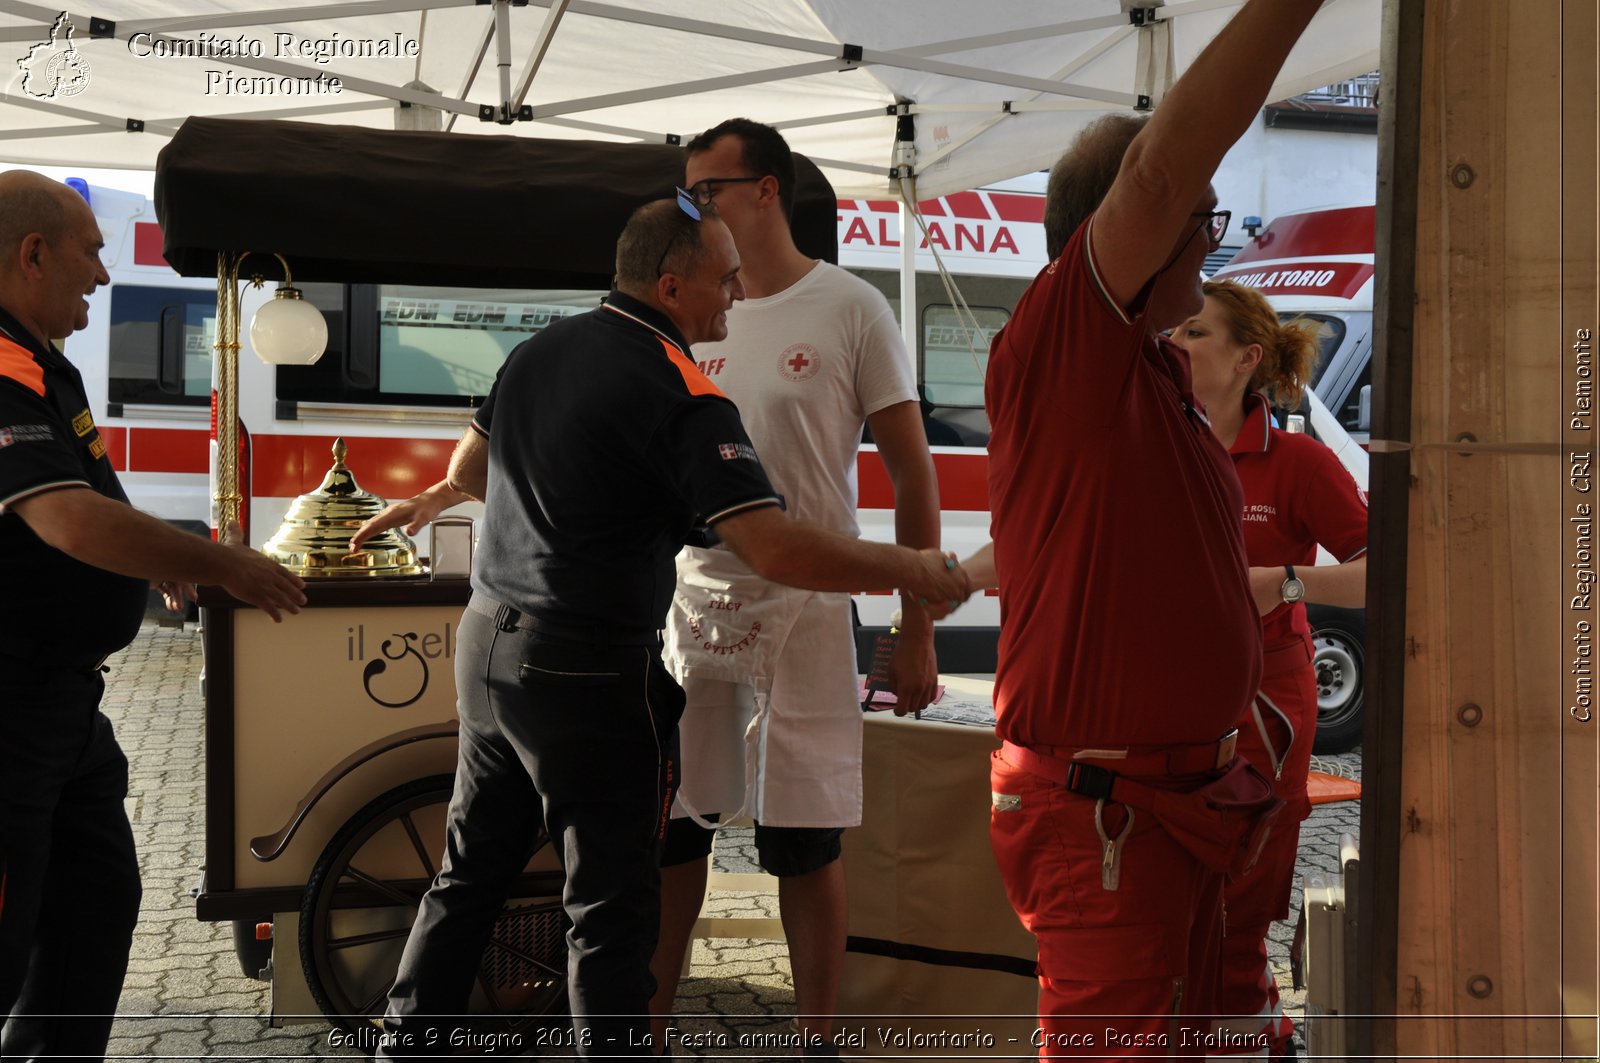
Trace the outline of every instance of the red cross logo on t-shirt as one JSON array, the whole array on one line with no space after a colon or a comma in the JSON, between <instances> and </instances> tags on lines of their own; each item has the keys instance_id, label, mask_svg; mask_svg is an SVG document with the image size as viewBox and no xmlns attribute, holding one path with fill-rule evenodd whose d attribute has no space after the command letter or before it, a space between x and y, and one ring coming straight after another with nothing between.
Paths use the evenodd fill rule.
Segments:
<instances>
[{"instance_id":1,"label":"red cross logo on t-shirt","mask_svg":"<svg viewBox=\"0 0 1600 1063\"><path fill-rule=\"evenodd\" d=\"M781 376L792 382L801 382L810 379L816 375L820 367L819 353L811 344L797 343L788 347L781 353L777 367Z\"/></svg>"}]
</instances>

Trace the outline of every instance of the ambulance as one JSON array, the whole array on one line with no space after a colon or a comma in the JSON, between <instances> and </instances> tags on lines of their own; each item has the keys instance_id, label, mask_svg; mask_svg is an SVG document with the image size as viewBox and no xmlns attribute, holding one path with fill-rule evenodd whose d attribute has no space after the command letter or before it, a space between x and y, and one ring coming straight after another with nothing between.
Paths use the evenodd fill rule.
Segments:
<instances>
[{"instance_id":1,"label":"ambulance","mask_svg":"<svg viewBox=\"0 0 1600 1063\"><path fill-rule=\"evenodd\" d=\"M329 324L329 349L314 365L267 365L241 336L239 407L247 465L242 467L250 542L259 547L274 532L295 496L316 488L330 463L334 439L346 439L350 466L365 489L389 499L404 498L442 477L450 453L509 350L551 322L596 306L603 292L298 283L304 297L322 310ZM218 289L214 278L181 278L165 262L153 202L139 194L76 182L100 222L110 283L92 296L88 327L67 340L66 352L83 374L93 414L134 505L201 534L211 527L209 475L211 371ZM988 540L987 438L982 391L988 344L1045 260L1042 194L995 187L922 203L923 224L912 233L918 270L913 357L940 486L944 547L965 556ZM900 313L901 214L893 201L839 200L840 263L877 286ZM998 623L998 599L986 594L939 625L940 664L947 672L992 671ZM865 537L893 541L892 488L876 449L868 438L858 458L860 521ZM866 632L886 628L898 600L888 595L863 595L856 602ZM271 293L271 285L244 294L241 318L246 324Z\"/></svg>"},{"instance_id":2,"label":"ambulance","mask_svg":"<svg viewBox=\"0 0 1600 1063\"><path fill-rule=\"evenodd\" d=\"M1254 287L1263 293L1282 319L1309 322L1317 328L1321 356L1312 376L1307 415L1312 431L1336 453L1364 493L1368 487L1366 445L1370 432L1374 331L1373 307L1376 219L1373 204L1300 211L1280 216L1264 227L1256 217L1243 220L1251 239L1212 277ZM1362 738L1365 664L1364 612L1311 604L1306 607L1314 644L1318 692L1317 754L1339 753L1355 747Z\"/></svg>"}]
</instances>

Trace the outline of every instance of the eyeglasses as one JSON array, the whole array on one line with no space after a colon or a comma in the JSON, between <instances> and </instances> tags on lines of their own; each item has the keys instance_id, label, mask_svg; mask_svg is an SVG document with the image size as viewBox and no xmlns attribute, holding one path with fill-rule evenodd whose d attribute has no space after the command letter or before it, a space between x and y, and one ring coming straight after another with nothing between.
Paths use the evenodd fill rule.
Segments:
<instances>
[{"instance_id":1,"label":"eyeglasses","mask_svg":"<svg viewBox=\"0 0 1600 1063\"><path fill-rule=\"evenodd\" d=\"M1206 219L1210 250L1215 251L1219 249L1229 226L1231 218L1231 211L1222 211L1200 212L1192 213L1190 217Z\"/></svg>"},{"instance_id":2,"label":"eyeglasses","mask_svg":"<svg viewBox=\"0 0 1600 1063\"><path fill-rule=\"evenodd\" d=\"M757 182L764 179L760 176L746 177L706 178L697 182L689 189L688 193L697 204L708 205L713 201L719 190L713 186L725 184Z\"/></svg>"},{"instance_id":3,"label":"eyeglasses","mask_svg":"<svg viewBox=\"0 0 1600 1063\"><path fill-rule=\"evenodd\" d=\"M676 191L676 202L679 209L693 221L698 222L703 220L703 213L696 204L690 192L680 186ZM679 235L676 231L664 249L657 263L656 272L658 277L662 276L664 264L676 243Z\"/></svg>"}]
</instances>

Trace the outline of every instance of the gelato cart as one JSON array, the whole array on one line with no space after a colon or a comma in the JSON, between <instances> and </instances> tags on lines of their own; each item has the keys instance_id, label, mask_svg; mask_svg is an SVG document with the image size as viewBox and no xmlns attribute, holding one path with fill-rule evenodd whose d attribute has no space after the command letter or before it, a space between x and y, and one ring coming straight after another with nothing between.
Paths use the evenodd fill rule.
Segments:
<instances>
[{"instance_id":1,"label":"gelato cart","mask_svg":"<svg viewBox=\"0 0 1600 1063\"><path fill-rule=\"evenodd\" d=\"M192 118L159 156L155 192L165 258L181 275L218 275L213 412L215 527L247 516L256 489L249 462L251 438L289 440L302 494L265 549L307 578L308 606L280 623L212 588L203 593L207 861L194 896L200 920L233 922L245 971L274 981L273 1020L325 1017L355 1031L380 1014L419 900L438 868L456 751L453 667L457 626L470 592L466 578L441 578L402 535L349 551L349 535L384 502L360 489L361 440L334 447L295 422L297 404L280 391L265 424L243 423L238 411L239 283L246 257L292 292L287 279L342 285L347 297L333 319L338 363L316 370L350 379L373 372L379 285L446 285L454 289L605 291L610 286L616 237L638 204L671 195L683 171L680 147L356 129L324 124ZM479 967L475 1008L526 1023L565 1007L565 918L560 907L561 869L547 841L540 837ZM836 261L836 199L821 171L797 156L796 240L812 256ZM409 470L418 488L443 476L443 466ZM402 424L419 411L381 411Z\"/></svg>"}]
</instances>

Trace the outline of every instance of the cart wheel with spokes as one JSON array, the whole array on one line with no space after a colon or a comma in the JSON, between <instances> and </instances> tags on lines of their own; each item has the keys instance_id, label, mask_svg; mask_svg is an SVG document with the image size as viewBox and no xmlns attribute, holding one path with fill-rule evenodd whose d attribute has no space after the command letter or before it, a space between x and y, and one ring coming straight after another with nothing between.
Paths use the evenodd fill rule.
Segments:
<instances>
[{"instance_id":1,"label":"cart wheel with spokes","mask_svg":"<svg viewBox=\"0 0 1600 1063\"><path fill-rule=\"evenodd\" d=\"M378 797L355 814L328 843L309 877L301 910L300 951L304 975L314 1000L333 1024L352 1031L380 1019L420 902L435 876L444 846L444 823L454 780L445 775L411 781ZM495 924L479 968L470 1008L487 1029L507 1033L566 1021L566 917L561 905L562 874L542 834L516 889Z\"/></svg>"}]
</instances>

